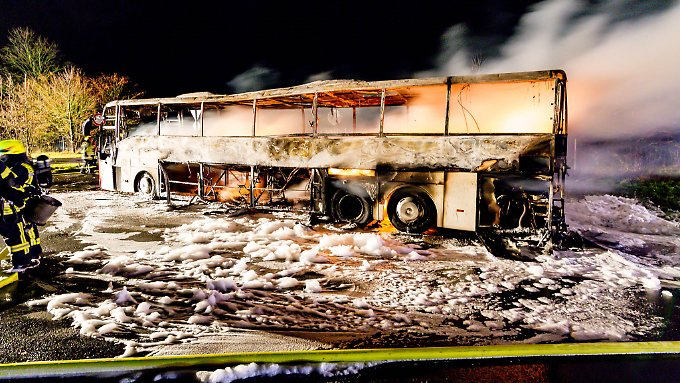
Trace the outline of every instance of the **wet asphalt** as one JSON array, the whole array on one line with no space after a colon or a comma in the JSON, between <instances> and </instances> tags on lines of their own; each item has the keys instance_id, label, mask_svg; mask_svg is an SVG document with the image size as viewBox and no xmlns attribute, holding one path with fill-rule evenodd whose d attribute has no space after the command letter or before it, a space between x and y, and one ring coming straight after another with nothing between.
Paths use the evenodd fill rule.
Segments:
<instances>
[{"instance_id":1,"label":"wet asphalt","mask_svg":"<svg viewBox=\"0 0 680 383\"><path fill-rule=\"evenodd\" d=\"M124 346L98 338L81 336L77 330L71 326L71 319L55 320L41 307L32 308L24 303L55 293L102 291L105 287L102 281L68 277L64 272L65 268L57 254L63 251L78 251L85 246L69 234L60 233L54 234L47 233L42 236L45 252L41 265L17 282L0 290L0 363L117 357L124 352ZM414 363L374 368L364 371L365 381L356 376L348 380L304 379L310 381L420 382L495 381L525 381L529 382L558 381L580 381L586 371L593 373L598 370L587 369L600 362L573 360L559 362L533 363L520 362L514 366L502 363L486 367L482 361L479 366L422 363L419 370ZM639 377L638 371L659 372L659 362L675 377L680 376L680 366L677 359L671 360L656 359L635 362L640 366L633 368L631 362L605 362L606 367L598 366L610 376L615 371L626 371L625 377ZM653 340L671 340L680 339L680 301L655 302L650 309L663 317L667 323L666 331ZM97 188L97 175L68 174L55 177L55 190L65 191L92 190ZM192 372L164 375L160 371L134 378L130 381L177 381L177 376L182 381L196 381ZM280 379L273 378L256 381L297 381L301 376ZM112 381L122 381L119 376Z\"/></svg>"},{"instance_id":2,"label":"wet asphalt","mask_svg":"<svg viewBox=\"0 0 680 383\"><path fill-rule=\"evenodd\" d=\"M64 276L61 264L48 252L43 258L40 266L24 275L16 282L0 290L0 363L4 363L114 357L123 353L124 346L96 338L80 336L79 331L71 327L71 319L53 320L52 315L40 307L33 308L26 304L29 300L38 299L50 294L76 291L90 288L81 284L92 282L80 280L70 280ZM91 289L102 289L93 283Z\"/></svg>"},{"instance_id":3,"label":"wet asphalt","mask_svg":"<svg viewBox=\"0 0 680 383\"><path fill-rule=\"evenodd\" d=\"M24 303L55 293L60 294L91 289L95 291L103 289L95 281L79 280L65 277L63 272L65 268L55 254L64 251L80 251L84 245L67 234L58 234L40 233L44 252L40 267L29 271L16 282L0 289L0 363L115 357L123 353L124 346L96 338L80 336L79 331L71 327L70 319L52 320L52 315L46 312L43 307L32 308ZM77 173L55 175L55 184L52 189L62 191L91 190L96 188L98 183L96 174L81 175Z\"/></svg>"}]
</instances>

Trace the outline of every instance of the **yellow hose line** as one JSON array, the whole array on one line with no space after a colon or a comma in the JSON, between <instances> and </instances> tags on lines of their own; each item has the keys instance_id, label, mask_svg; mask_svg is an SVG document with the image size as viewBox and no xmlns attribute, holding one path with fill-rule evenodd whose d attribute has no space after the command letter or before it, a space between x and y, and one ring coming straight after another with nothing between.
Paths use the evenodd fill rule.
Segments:
<instances>
[{"instance_id":1,"label":"yellow hose line","mask_svg":"<svg viewBox=\"0 0 680 383\"><path fill-rule=\"evenodd\" d=\"M18 274L16 273L7 274L2 272L0 272L0 289L18 280Z\"/></svg>"},{"instance_id":2,"label":"yellow hose line","mask_svg":"<svg viewBox=\"0 0 680 383\"><path fill-rule=\"evenodd\" d=\"M460 360L529 357L570 356L614 356L655 355L662 354L680 356L680 341L675 341L661 342L580 343L558 344L523 344L509 345L382 349L327 350L269 352L237 353L178 356L168 356L49 361L0 364L0 378L17 377L65 376L90 373L135 371L148 369L201 367L205 369L209 366L220 368L231 365L250 363L309 363L332 362L340 363L384 361L435 360Z\"/></svg>"}]
</instances>

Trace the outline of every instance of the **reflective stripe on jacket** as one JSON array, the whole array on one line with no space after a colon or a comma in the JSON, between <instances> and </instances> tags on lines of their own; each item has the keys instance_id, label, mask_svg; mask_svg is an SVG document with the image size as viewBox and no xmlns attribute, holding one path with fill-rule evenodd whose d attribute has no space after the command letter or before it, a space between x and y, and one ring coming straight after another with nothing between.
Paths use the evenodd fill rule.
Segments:
<instances>
[{"instance_id":1,"label":"reflective stripe on jacket","mask_svg":"<svg viewBox=\"0 0 680 383\"><path fill-rule=\"evenodd\" d=\"M31 165L25 163L21 163L22 169L15 172L10 168L5 168L5 170L1 172L0 176L5 180L12 177L17 185L10 187L18 192L23 200L22 206L16 206L14 202L2 195L2 214L5 215L14 214L22 209L26 202L32 195L27 190L27 188L33 188L32 184L34 176L34 171Z\"/></svg>"}]
</instances>

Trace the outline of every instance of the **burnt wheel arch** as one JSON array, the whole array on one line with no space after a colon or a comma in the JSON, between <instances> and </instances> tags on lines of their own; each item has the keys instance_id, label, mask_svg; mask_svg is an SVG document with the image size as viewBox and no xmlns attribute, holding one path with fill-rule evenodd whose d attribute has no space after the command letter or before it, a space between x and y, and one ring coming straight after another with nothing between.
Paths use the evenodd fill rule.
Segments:
<instances>
[{"instance_id":1,"label":"burnt wheel arch","mask_svg":"<svg viewBox=\"0 0 680 383\"><path fill-rule=\"evenodd\" d=\"M373 221L373 204L367 192L361 192L357 193L339 189L334 192L330 204L332 217L337 221L354 223L361 227L365 226Z\"/></svg>"},{"instance_id":2,"label":"burnt wheel arch","mask_svg":"<svg viewBox=\"0 0 680 383\"><path fill-rule=\"evenodd\" d=\"M157 195L157 190L155 181L152 175L145 171L141 171L143 172L138 173L135 179L134 188L135 191L151 198L155 198Z\"/></svg>"}]
</instances>

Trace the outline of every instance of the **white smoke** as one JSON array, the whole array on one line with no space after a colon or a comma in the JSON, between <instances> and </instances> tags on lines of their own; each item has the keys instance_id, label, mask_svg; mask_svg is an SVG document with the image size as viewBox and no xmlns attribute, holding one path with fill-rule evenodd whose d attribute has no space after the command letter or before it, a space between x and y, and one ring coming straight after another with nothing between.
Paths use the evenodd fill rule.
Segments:
<instances>
[{"instance_id":1,"label":"white smoke","mask_svg":"<svg viewBox=\"0 0 680 383\"><path fill-rule=\"evenodd\" d=\"M313 74L307 77L307 79L303 82L306 83L318 81L329 80L333 79L333 75L332 71L326 71L314 74Z\"/></svg>"},{"instance_id":2,"label":"white smoke","mask_svg":"<svg viewBox=\"0 0 680 383\"><path fill-rule=\"evenodd\" d=\"M233 90L233 93L240 93L264 89L268 88L277 83L280 76L279 72L273 69L257 65L237 75L226 84Z\"/></svg>"},{"instance_id":3,"label":"white smoke","mask_svg":"<svg viewBox=\"0 0 680 383\"><path fill-rule=\"evenodd\" d=\"M625 136L645 134L658 130L680 129L680 44L676 41L680 33L680 2L675 2L661 12L620 20L612 10L626 7L625 1L612 1L593 8L582 1L566 0L549 0L538 4L522 17L514 34L501 49L500 57L488 59L480 68L480 72L490 73L556 69L565 69L568 79L570 133L582 137ZM462 26L454 26L443 38L444 45L439 74L466 74L472 72L472 59L465 41L467 32Z\"/></svg>"}]
</instances>

